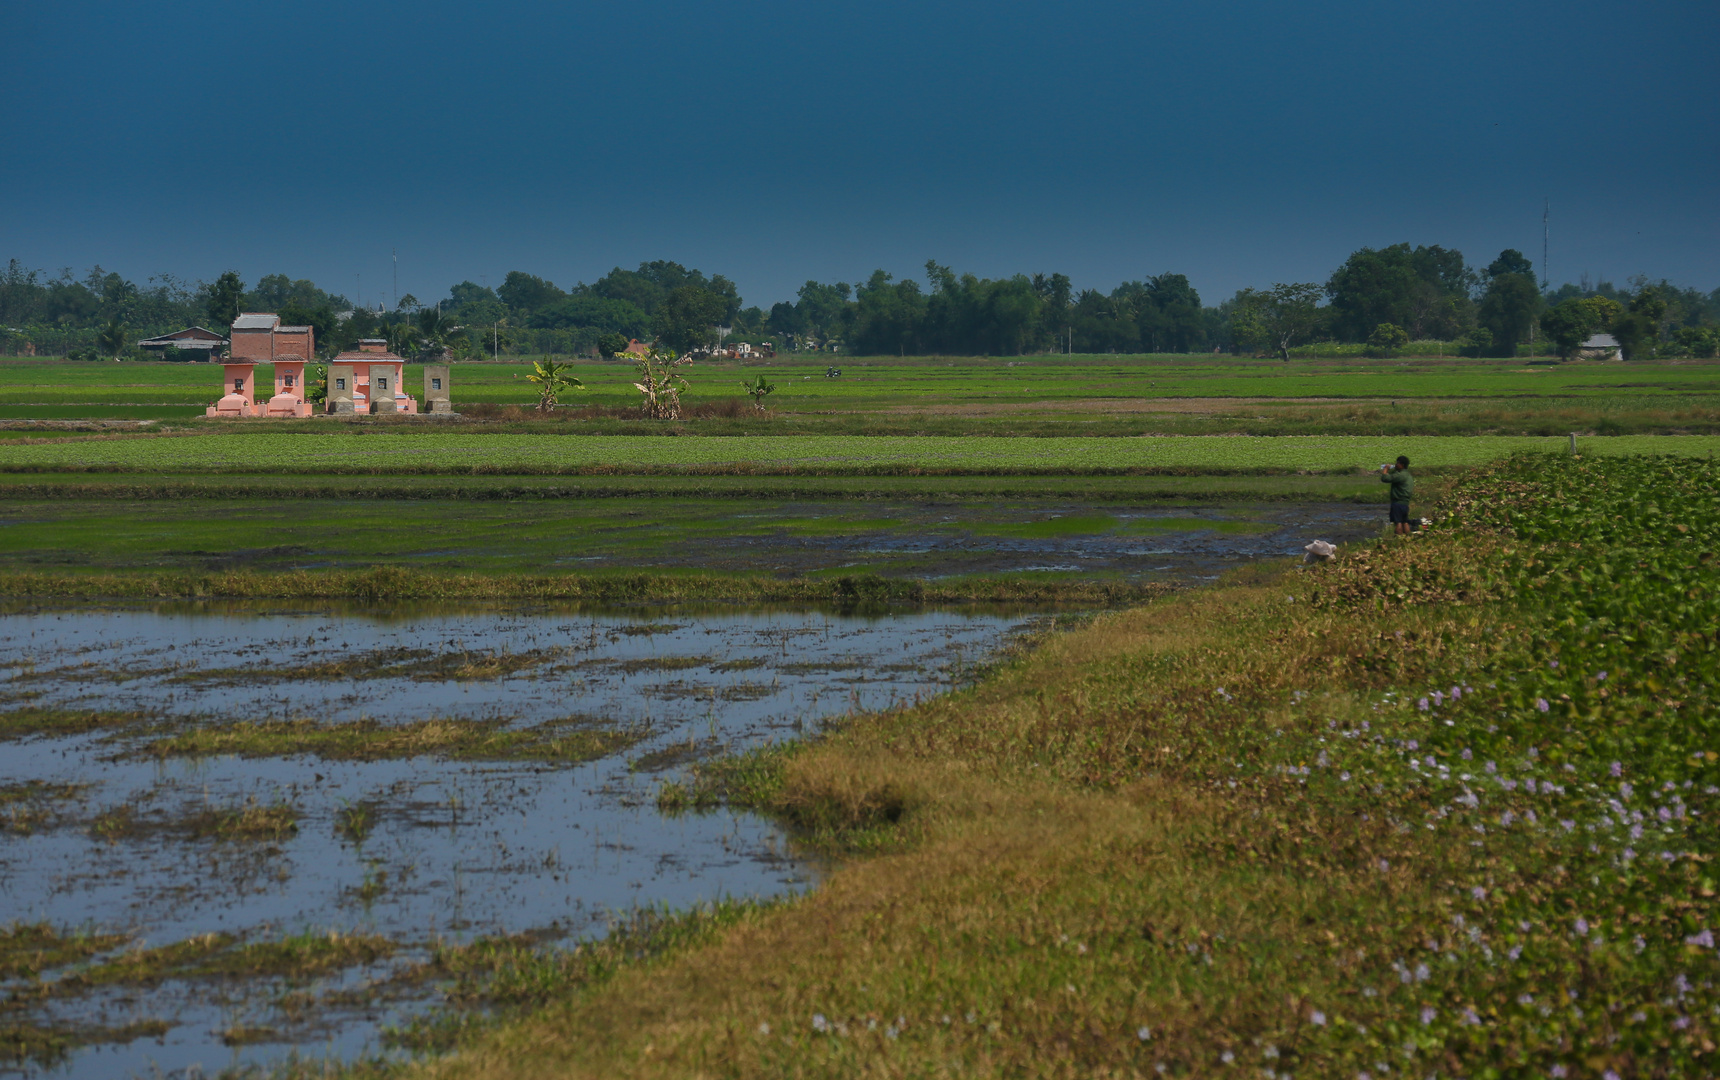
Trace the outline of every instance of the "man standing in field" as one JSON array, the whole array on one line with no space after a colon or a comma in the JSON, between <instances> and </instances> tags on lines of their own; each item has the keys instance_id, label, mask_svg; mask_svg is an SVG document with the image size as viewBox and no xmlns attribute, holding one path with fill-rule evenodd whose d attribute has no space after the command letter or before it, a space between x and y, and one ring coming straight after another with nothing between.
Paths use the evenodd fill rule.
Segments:
<instances>
[{"instance_id":1,"label":"man standing in field","mask_svg":"<svg viewBox=\"0 0 1720 1080\"><path fill-rule=\"evenodd\" d=\"M1390 484L1389 498L1390 502L1389 518L1397 535L1407 536L1412 534L1409 512L1409 506L1414 487L1414 479L1409 470L1409 459L1401 454L1396 460L1396 467L1381 466L1381 482Z\"/></svg>"}]
</instances>

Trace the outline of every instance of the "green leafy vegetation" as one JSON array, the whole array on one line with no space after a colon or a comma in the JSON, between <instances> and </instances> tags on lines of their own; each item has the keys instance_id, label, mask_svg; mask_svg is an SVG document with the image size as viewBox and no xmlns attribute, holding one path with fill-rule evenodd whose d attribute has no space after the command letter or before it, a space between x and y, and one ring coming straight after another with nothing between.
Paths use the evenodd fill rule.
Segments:
<instances>
[{"instance_id":1,"label":"green leafy vegetation","mask_svg":"<svg viewBox=\"0 0 1720 1080\"><path fill-rule=\"evenodd\" d=\"M633 339L654 340L679 352L710 349L721 332L728 346L877 355L1020 355L1028 353L1197 353L1256 349L1276 355L1301 342L1362 343L1381 322L1400 326L1410 337L1441 345L1465 336L1509 356L1527 341L1545 301L1528 259L1509 248L1484 267L1471 266L1459 250L1401 243L1353 252L1325 283L1278 283L1270 289L1245 289L1215 306L1206 305L1185 274L1172 273L1076 292L1067 274L1019 274L987 280L928 260L923 282L877 270L860 283L807 281L792 300L746 307L732 280L665 260L650 261L566 288L527 272L512 270L495 290L468 280L452 286L446 298L425 303L408 293L389 311L365 309L306 280L270 273L250 287L231 269L211 282L191 283L159 274L144 287L95 266L80 280L67 269L54 279L13 259L0 274L0 349L91 359L133 354L131 326L153 335L198 323L223 332L242 311L278 312L286 323L312 326L321 351L329 355L366 337L385 338L393 352L411 358L499 356L504 351L613 357ZM1679 330L1705 330L1720 322L1720 295L1643 278L1622 290L1607 282L1566 284L1550 296L1634 303L1653 295L1656 306L1634 340L1680 349Z\"/></svg>"},{"instance_id":2,"label":"green leafy vegetation","mask_svg":"<svg viewBox=\"0 0 1720 1080\"><path fill-rule=\"evenodd\" d=\"M835 436L738 437L719 439L639 439L615 436L380 434L213 434L195 438L142 437L91 442L0 446L0 467L11 472L50 471L294 472L379 474L460 473L576 474L583 472L711 471L721 473L1095 473L1185 469L1224 472L1366 469L1395 454L1407 453L1418 466L1446 468L1483 463L1517 451L1560 449L1555 440L1518 437L1292 437L1261 439L1172 437L1129 439L1062 437L1023 439L981 436L866 440ZM1720 436L1621 436L1587 438L1582 449L1595 454L1677 453L1704 457L1720 446Z\"/></svg>"},{"instance_id":3,"label":"green leafy vegetation","mask_svg":"<svg viewBox=\"0 0 1720 1080\"><path fill-rule=\"evenodd\" d=\"M1714 580L1720 502L1707 471L1676 459L1524 457L1476 470L1453 489L1430 534L1347 551L1337 564L1302 572L1266 567L1056 636L977 687L903 711L855 719L822 741L757 753L731 767L738 778L662 789L665 808L731 800L768 807L855 855L814 894L653 969L636 971L475 1038L437 1076L678 1075L691 1067L737 1074L849 1075L937 1061L982 1074L1215 1074L1237 1067L1303 1075L1706 1075L1714 1070L1716 887L1708 865L1720 768L1714 747L1720 599Z\"/></svg>"}]
</instances>

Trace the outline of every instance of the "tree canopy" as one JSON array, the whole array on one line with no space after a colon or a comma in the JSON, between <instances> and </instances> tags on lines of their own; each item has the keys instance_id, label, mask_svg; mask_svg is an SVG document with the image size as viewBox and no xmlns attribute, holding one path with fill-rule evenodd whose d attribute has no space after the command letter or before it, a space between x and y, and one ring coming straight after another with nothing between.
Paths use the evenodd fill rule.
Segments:
<instances>
[{"instance_id":1,"label":"tree canopy","mask_svg":"<svg viewBox=\"0 0 1720 1080\"><path fill-rule=\"evenodd\" d=\"M385 336L409 354L453 350L454 355L501 352L504 340L533 353L615 355L631 340L655 341L684 354L723 338L782 348L836 349L865 354L1019 355L1052 351L1188 353L1213 350L1251 350L1282 356L1302 345L1325 341L1362 345L1374 352L1397 352L1401 340L1464 341L1470 351L1510 356L1536 333L1567 357L1589 332L1611 331L1634 358L1668 350L1701 356L1720 331L1720 294L1636 277L1625 287L1585 279L1544 294L1525 255L1509 248L1478 270L1453 248L1402 243L1357 249L1324 281L1248 289L1208 307L1187 275L1168 270L1101 288L1077 288L1065 273L1039 272L987 277L928 260L918 278L876 270L859 282L807 280L791 299L747 307L731 279L667 260L649 261L565 288L526 270L511 270L496 288L462 279L442 300L423 304L405 295L396 310L357 309L343 296L284 273L266 274L249 288L235 270L193 284L162 274L140 284L96 265L81 275L30 269L14 259L0 273L0 337L9 349L32 338L42 349L87 349L119 325L132 340L198 323L222 332L244 310L278 312L285 322L315 326L320 352L349 347L361 337ZM422 326L425 311L435 315L433 333Z\"/></svg>"}]
</instances>

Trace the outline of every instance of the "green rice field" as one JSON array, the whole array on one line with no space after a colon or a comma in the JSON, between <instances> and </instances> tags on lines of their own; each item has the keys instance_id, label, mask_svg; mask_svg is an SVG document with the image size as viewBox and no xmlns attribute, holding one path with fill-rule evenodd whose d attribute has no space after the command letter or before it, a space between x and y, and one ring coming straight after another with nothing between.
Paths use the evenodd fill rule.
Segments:
<instances>
[{"instance_id":1,"label":"green rice field","mask_svg":"<svg viewBox=\"0 0 1720 1080\"><path fill-rule=\"evenodd\" d=\"M1011 438L995 436L876 438L837 436L740 436L716 438L644 438L628 436L434 433L411 434L367 431L312 434L253 432L182 437L148 436L0 446L0 471L403 473L576 473L582 471L790 471L829 473L926 471L968 473L1045 472L1083 473L1136 470L1338 471L1373 468L1404 453L1421 467L1446 468L1483 463L1519 451L1563 451L1565 439L1528 437L1271 437ZM1622 436L1582 438L1582 453L1613 455L1660 453L1706 458L1720 448L1720 436Z\"/></svg>"},{"instance_id":2,"label":"green rice field","mask_svg":"<svg viewBox=\"0 0 1720 1080\"><path fill-rule=\"evenodd\" d=\"M689 405L738 397L740 379L762 372L777 385L771 404L784 410L921 410L980 405L1026 405L1140 398L1507 399L1527 397L1592 398L1620 395L1671 400L1717 395L1714 363L1696 361L1633 365L1510 360L1439 359L1278 361L1222 356L1041 356L1018 358L780 358L770 361L697 363L690 369ZM189 418L219 397L221 377L212 365L150 362L86 363L45 360L0 361L0 418L103 416ZM456 403L527 406L536 399L526 378L529 362L457 363L453 383ZM573 369L589 388L571 403L618 407L636 404L630 365L612 361L575 361ZM258 383L265 386L272 377L270 365L258 365ZM408 367L407 392L415 392L418 373ZM832 364L842 370L839 379L824 376Z\"/></svg>"}]
</instances>

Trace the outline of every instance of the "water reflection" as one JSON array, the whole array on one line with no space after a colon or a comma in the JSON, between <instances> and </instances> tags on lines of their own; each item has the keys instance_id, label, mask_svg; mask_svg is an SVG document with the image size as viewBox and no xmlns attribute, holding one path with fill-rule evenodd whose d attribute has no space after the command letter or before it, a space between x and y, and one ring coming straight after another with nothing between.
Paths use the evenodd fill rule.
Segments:
<instances>
[{"instance_id":1,"label":"water reflection","mask_svg":"<svg viewBox=\"0 0 1720 1080\"><path fill-rule=\"evenodd\" d=\"M5 782L86 785L25 831L0 832L0 904L7 920L102 928L154 946L221 930L260 939L312 929L374 932L418 950L435 939L545 928L576 934L600 932L609 914L639 906L782 894L806 887L816 875L771 823L739 813L666 817L654 810L655 784L695 757L798 736L835 713L884 708L942 691L999 649L1028 619L1018 614L919 612L872 616L790 611L585 614L556 611L397 611L375 618L334 610L253 608L215 612L183 608L12 613L0 629L3 707L135 713L132 724L71 736L39 736L3 743ZM400 1006L320 1011L294 1024L267 1003L281 989L177 983L144 994L127 987L42 1004L31 1021L116 1025L152 1018L175 1024L164 1038L82 1050L68 1062L71 1077L227 1064L233 1058L214 1034L255 1013L279 1040L238 1050L241 1061L271 1061L295 1045L349 1055L363 1049ZM557 721L626 734L626 750L576 766L544 761L451 761L429 756L362 761L310 756L151 757L143 750L176 732L257 720L411 724L431 717L487 721L506 731ZM193 835L174 824L247 803L293 807L297 832L243 843ZM101 813L130 813L133 831L108 840L92 827ZM387 972L351 970L318 983L315 992Z\"/></svg>"}]
</instances>

